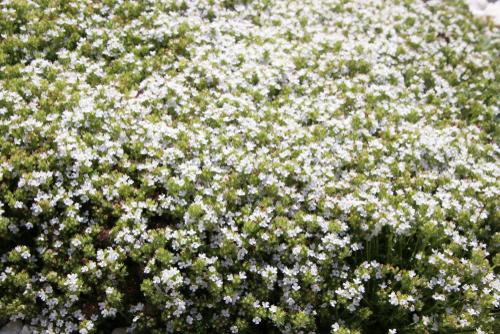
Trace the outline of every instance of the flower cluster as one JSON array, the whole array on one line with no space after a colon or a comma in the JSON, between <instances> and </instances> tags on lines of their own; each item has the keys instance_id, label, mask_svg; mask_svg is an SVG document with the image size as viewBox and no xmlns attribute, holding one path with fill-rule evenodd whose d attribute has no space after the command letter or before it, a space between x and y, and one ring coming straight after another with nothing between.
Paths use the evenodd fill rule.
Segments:
<instances>
[{"instance_id":1,"label":"flower cluster","mask_svg":"<svg viewBox=\"0 0 500 334\"><path fill-rule=\"evenodd\" d=\"M473 18L464 4L445 1L317 0L244 0L44 1L1 0L0 17L0 316L29 321L33 333L97 333L120 321L134 333L406 333L500 332L497 316L500 305L500 148L499 143L500 39L492 25Z\"/></svg>"}]
</instances>

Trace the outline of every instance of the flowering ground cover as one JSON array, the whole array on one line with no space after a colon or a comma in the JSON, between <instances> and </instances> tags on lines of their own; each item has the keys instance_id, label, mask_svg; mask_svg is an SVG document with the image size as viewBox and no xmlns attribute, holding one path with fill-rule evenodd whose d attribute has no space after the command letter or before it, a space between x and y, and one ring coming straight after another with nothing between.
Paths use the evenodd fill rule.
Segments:
<instances>
[{"instance_id":1,"label":"flowering ground cover","mask_svg":"<svg viewBox=\"0 0 500 334\"><path fill-rule=\"evenodd\" d=\"M0 4L0 315L29 322L34 333L106 333L123 324L135 333L499 333L500 278L499 143L500 41L491 24L472 17L463 2L429 1L330 0L320 1L241 1L3 0Z\"/></svg>"}]
</instances>

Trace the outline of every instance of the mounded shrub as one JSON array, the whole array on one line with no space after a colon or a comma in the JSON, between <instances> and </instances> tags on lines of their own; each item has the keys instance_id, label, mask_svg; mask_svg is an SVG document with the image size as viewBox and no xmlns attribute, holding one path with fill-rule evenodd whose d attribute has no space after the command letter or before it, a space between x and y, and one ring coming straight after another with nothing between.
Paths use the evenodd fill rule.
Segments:
<instances>
[{"instance_id":1,"label":"mounded shrub","mask_svg":"<svg viewBox=\"0 0 500 334\"><path fill-rule=\"evenodd\" d=\"M436 1L131 1L3 0L0 4L0 257L0 315L29 322L34 333L97 333L126 325L134 333L431 333L500 332L497 316L500 299L499 152L499 32L480 20L472 18L463 3Z\"/></svg>"}]
</instances>

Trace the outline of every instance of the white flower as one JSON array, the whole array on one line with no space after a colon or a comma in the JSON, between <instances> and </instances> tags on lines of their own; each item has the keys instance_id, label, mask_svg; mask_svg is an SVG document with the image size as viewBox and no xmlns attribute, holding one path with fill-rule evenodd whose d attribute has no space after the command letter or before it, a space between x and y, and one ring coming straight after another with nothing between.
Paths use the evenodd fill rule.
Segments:
<instances>
[{"instance_id":1,"label":"white flower","mask_svg":"<svg viewBox=\"0 0 500 334\"><path fill-rule=\"evenodd\" d=\"M237 333L238 331L238 327L236 326L232 326L230 329L232 333Z\"/></svg>"},{"instance_id":2,"label":"white flower","mask_svg":"<svg viewBox=\"0 0 500 334\"><path fill-rule=\"evenodd\" d=\"M99 249L97 252L97 256L96 257L98 261L100 261L104 260L105 257L104 254L103 250Z\"/></svg>"},{"instance_id":3,"label":"white flower","mask_svg":"<svg viewBox=\"0 0 500 334\"><path fill-rule=\"evenodd\" d=\"M293 248L292 253L295 255L299 255L302 250L302 247L301 246L297 246Z\"/></svg>"},{"instance_id":4,"label":"white flower","mask_svg":"<svg viewBox=\"0 0 500 334\"><path fill-rule=\"evenodd\" d=\"M203 1L186 1L187 9L162 10L152 5L132 20L116 22L111 30L105 27L109 16L132 14L113 1L87 14L85 6L72 3L73 16L67 17L56 8L42 9L28 1L29 9L55 16L48 32L35 29L47 16L20 25L16 50L21 66L3 66L0 70L26 81L26 86L0 79L0 119L4 139L16 146L12 158L0 160L0 181L18 180L17 191L4 199L8 217L0 216L0 222L7 234L36 235L36 255L19 245L16 256L26 259L0 275L0 282L5 282L27 265L52 254L59 265L67 259L82 270L61 280L75 296L80 294L90 270L102 285L115 278L125 256L145 265L144 274L152 273L153 295L179 319L168 319L167 331L175 332L179 320L191 324L201 319L198 297L216 287L226 288L211 307L215 318L242 316L236 302L255 288L273 290L284 297L277 305L255 302L253 312L299 309L319 321L315 308L304 305L310 293L326 292L330 298L349 301L341 306L357 313L365 292L365 282L375 281L391 304L415 312L415 301L432 297L439 302L436 312L459 316L457 323L466 326L470 317L480 319L487 304L500 306L500 284L493 271L446 249L449 243L491 258L495 250L495 225L488 223L498 202L500 170L497 134L484 132L499 118L500 110L494 94L498 71L494 47L476 47L486 38L493 46L497 32L489 23L478 29L452 2L431 1L430 7L417 2L403 6L376 0L343 4L342 13L332 13L322 1L286 4L270 1L265 11L250 0L229 10L218 1L209 6ZM407 275L394 273L375 261L351 270L346 264L365 256L364 247L374 250L378 239L391 238L396 245L404 238L416 258L399 259L397 246L389 257L409 264L408 274L412 281L418 274L426 288L402 295L390 289L387 273L397 286ZM42 327L73 331L87 326L88 317L76 312L77 326L65 309L46 293L38 295L47 310ZM113 247L97 250L96 262L88 261L82 249L89 235L115 220ZM493 25L500 25L500 4L481 0L465 0L474 16L487 16ZM424 254L425 242L412 243L417 230L428 228L446 244ZM29 39L39 40L58 44L58 62L45 59L53 44L42 51L23 46ZM68 42L65 28L76 25L86 32L71 51L64 48ZM190 42L179 56L164 46L184 35ZM149 258L144 252L165 243L170 259ZM448 304L447 295L461 292L470 299L460 309ZM22 168L22 150L38 153L30 173ZM414 315L413 320L438 331L438 318ZM120 68L120 76L141 80L124 88L107 59ZM54 112L39 120L34 116L48 98ZM14 23L16 14L6 0L2 15ZM27 217L44 216L30 224L15 216L18 212ZM194 217L186 213L193 203L202 210ZM102 317L112 316L118 310L105 306ZM4 267L10 265L10 253L0 255ZM160 215L169 227L154 227ZM235 254L217 253L228 244ZM313 282L305 286L302 279L311 273ZM272 246L267 241L279 238L284 244ZM52 277L34 276L39 282L52 281ZM332 328L337 332L344 323L340 319ZM336 300L317 305L336 307ZM237 271L243 284L234 286ZM137 43L129 49L130 33ZM172 223L171 216L185 217ZM346 260L333 259L343 253Z\"/></svg>"},{"instance_id":5,"label":"white flower","mask_svg":"<svg viewBox=\"0 0 500 334\"><path fill-rule=\"evenodd\" d=\"M119 254L112 250L111 249L108 253L107 259L110 263L114 263L118 258Z\"/></svg>"},{"instance_id":6,"label":"white flower","mask_svg":"<svg viewBox=\"0 0 500 334\"><path fill-rule=\"evenodd\" d=\"M162 271L161 281L164 283L166 283L171 280L171 278L181 273L180 272L177 268L172 268L170 269L166 269ZM178 283L173 283L176 284Z\"/></svg>"},{"instance_id":7,"label":"white flower","mask_svg":"<svg viewBox=\"0 0 500 334\"><path fill-rule=\"evenodd\" d=\"M435 293L432 297L433 297L433 299L437 300L446 301L446 296L442 294Z\"/></svg>"},{"instance_id":8,"label":"white flower","mask_svg":"<svg viewBox=\"0 0 500 334\"><path fill-rule=\"evenodd\" d=\"M487 0L468 0L465 2L469 5L469 9L474 16L480 16L478 17L486 16L493 11L489 10L491 11L486 11L489 4Z\"/></svg>"},{"instance_id":9,"label":"white flower","mask_svg":"<svg viewBox=\"0 0 500 334\"><path fill-rule=\"evenodd\" d=\"M113 287L109 287L106 289L106 293L108 294L112 294L114 292L114 288Z\"/></svg>"},{"instance_id":10,"label":"white flower","mask_svg":"<svg viewBox=\"0 0 500 334\"><path fill-rule=\"evenodd\" d=\"M19 230L19 228L15 225L11 223L8 227L10 231L14 234L18 234L17 233Z\"/></svg>"},{"instance_id":11,"label":"white flower","mask_svg":"<svg viewBox=\"0 0 500 334\"><path fill-rule=\"evenodd\" d=\"M261 318L259 317L255 317L254 319L253 317L253 321L255 324L259 324L261 322Z\"/></svg>"}]
</instances>

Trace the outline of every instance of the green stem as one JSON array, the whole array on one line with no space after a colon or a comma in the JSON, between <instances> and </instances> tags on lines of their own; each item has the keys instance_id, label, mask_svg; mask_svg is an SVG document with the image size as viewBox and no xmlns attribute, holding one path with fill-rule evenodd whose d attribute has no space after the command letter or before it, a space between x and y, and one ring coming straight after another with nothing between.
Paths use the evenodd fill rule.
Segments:
<instances>
[{"instance_id":1,"label":"green stem","mask_svg":"<svg viewBox=\"0 0 500 334\"><path fill-rule=\"evenodd\" d=\"M409 238L408 236L408 240L405 246L406 248L408 246L413 239L413 236L410 236Z\"/></svg>"},{"instance_id":2,"label":"green stem","mask_svg":"<svg viewBox=\"0 0 500 334\"><path fill-rule=\"evenodd\" d=\"M368 302L366 298L362 299L367 303L371 310L374 311L374 309L372 305Z\"/></svg>"},{"instance_id":3,"label":"green stem","mask_svg":"<svg viewBox=\"0 0 500 334\"><path fill-rule=\"evenodd\" d=\"M371 239L370 239L367 244L367 254L368 262L370 262L370 255L371 251L370 253L371 247Z\"/></svg>"},{"instance_id":4,"label":"green stem","mask_svg":"<svg viewBox=\"0 0 500 334\"><path fill-rule=\"evenodd\" d=\"M430 312L434 310L438 304L439 303L435 303L434 306L433 305L430 309L426 310L426 314L430 314Z\"/></svg>"},{"instance_id":5,"label":"green stem","mask_svg":"<svg viewBox=\"0 0 500 334\"><path fill-rule=\"evenodd\" d=\"M122 315L126 320L127 318L127 320L130 324L131 320L131 319L121 311L118 311L118 313Z\"/></svg>"},{"instance_id":6,"label":"green stem","mask_svg":"<svg viewBox=\"0 0 500 334\"><path fill-rule=\"evenodd\" d=\"M401 261L402 263L403 255L402 257L403 247L403 243L404 243L403 239L404 237L401 238L400 247L400 256L398 260L399 261Z\"/></svg>"},{"instance_id":7,"label":"green stem","mask_svg":"<svg viewBox=\"0 0 500 334\"><path fill-rule=\"evenodd\" d=\"M391 249L392 239L393 235L392 234L390 231L389 233L391 233L389 236L388 245L388 249L386 257L387 260L388 258L388 263L391 263L392 265L392 257L389 257L391 253Z\"/></svg>"},{"instance_id":8,"label":"green stem","mask_svg":"<svg viewBox=\"0 0 500 334\"><path fill-rule=\"evenodd\" d=\"M417 252L418 247L417 247L420 241L420 240L417 235L417 240L416 244L414 248L414 250L410 259L411 260L414 258L415 254L416 250Z\"/></svg>"},{"instance_id":9,"label":"green stem","mask_svg":"<svg viewBox=\"0 0 500 334\"><path fill-rule=\"evenodd\" d=\"M372 316L382 317L390 319L394 319L393 318L388 316L375 314L372 313Z\"/></svg>"}]
</instances>

